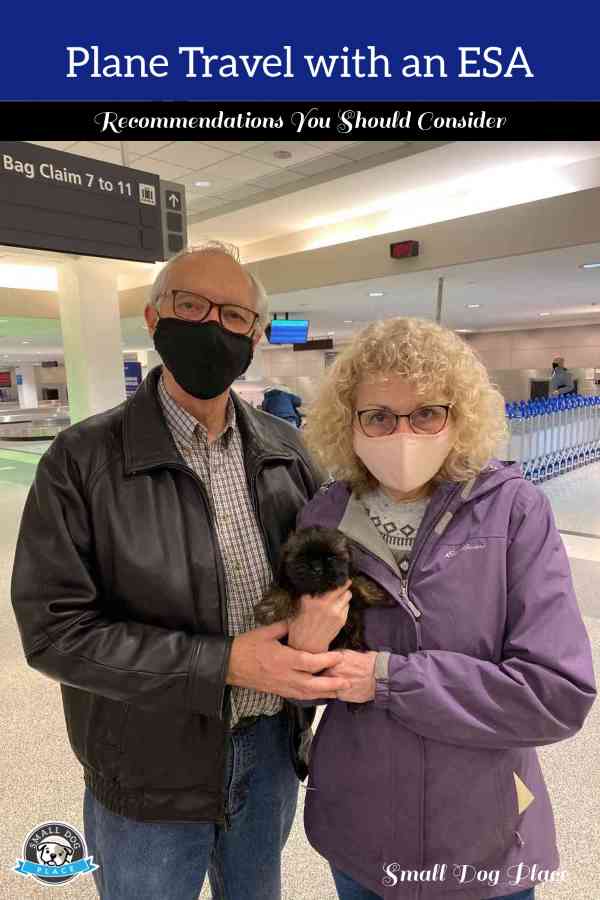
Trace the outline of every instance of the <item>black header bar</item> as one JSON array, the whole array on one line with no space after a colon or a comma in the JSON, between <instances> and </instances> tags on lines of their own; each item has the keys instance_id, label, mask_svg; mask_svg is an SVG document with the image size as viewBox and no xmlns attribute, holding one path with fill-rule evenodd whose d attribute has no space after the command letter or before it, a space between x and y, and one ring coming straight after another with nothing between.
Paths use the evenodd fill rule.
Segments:
<instances>
[{"instance_id":1,"label":"black header bar","mask_svg":"<svg viewBox=\"0 0 600 900\"><path fill-rule=\"evenodd\" d=\"M596 140L600 138L600 102L577 101L569 102L401 102L393 102L212 102L196 101L0 102L0 140L115 140L155 138L176 139L238 139L242 136L264 141L283 139L329 139L494 140Z\"/></svg>"}]
</instances>

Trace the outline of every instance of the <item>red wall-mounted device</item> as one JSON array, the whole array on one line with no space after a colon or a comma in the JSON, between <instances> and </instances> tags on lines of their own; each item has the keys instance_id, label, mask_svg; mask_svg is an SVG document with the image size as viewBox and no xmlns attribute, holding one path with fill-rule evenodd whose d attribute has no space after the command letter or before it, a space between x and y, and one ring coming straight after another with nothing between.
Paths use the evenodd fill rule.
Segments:
<instances>
[{"instance_id":1,"label":"red wall-mounted device","mask_svg":"<svg viewBox=\"0 0 600 900\"><path fill-rule=\"evenodd\" d=\"M407 240L405 241L397 242L390 244L390 254L392 258L397 259L415 257L419 255L419 241Z\"/></svg>"}]
</instances>

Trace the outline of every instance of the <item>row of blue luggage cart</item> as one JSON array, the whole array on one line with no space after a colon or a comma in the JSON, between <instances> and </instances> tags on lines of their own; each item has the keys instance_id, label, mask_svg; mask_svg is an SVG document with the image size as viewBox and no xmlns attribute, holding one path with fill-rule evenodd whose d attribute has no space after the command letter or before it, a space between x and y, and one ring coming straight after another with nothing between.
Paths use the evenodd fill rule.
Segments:
<instances>
[{"instance_id":1,"label":"row of blue luggage cart","mask_svg":"<svg viewBox=\"0 0 600 900\"><path fill-rule=\"evenodd\" d=\"M520 462L525 479L538 483L574 469L600 460L600 396L590 396L570 395L562 397L539 399L506 404L506 413L510 434L506 458Z\"/></svg>"}]
</instances>

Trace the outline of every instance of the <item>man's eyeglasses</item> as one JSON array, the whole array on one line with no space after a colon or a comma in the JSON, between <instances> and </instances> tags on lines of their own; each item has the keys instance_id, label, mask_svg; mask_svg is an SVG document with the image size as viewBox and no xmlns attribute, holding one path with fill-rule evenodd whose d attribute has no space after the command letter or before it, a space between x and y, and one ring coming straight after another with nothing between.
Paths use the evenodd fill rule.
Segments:
<instances>
[{"instance_id":1,"label":"man's eyeglasses","mask_svg":"<svg viewBox=\"0 0 600 900\"><path fill-rule=\"evenodd\" d=\"M259 318L258 314L245 307L227 303L223 304L216 303L201 295L182 290L173 290L169 292L172 298L173 314L177 317L192 322L202 322L209 316L213 307L217 307L220 325L226 330L236 334L249 335Z\"/></svg>"},{"instance_id":2,"label":"man's eyeglasses","mask_svg":"<svg viewBox=\"0 0 600 900\"><path fill-rule=\"evenodd\" d=\"M400 420L406 418L412 431L417 434L426 434L430 435L437 434L443 430L447 422L451 404L447 405L438 405L424 406L415 410L410 414L401 415L382 409L369 409L357 410L355 413L362 431L367 437L379 437L388 436L394 433L398 427Z\"/></svg>"}]
</instances>

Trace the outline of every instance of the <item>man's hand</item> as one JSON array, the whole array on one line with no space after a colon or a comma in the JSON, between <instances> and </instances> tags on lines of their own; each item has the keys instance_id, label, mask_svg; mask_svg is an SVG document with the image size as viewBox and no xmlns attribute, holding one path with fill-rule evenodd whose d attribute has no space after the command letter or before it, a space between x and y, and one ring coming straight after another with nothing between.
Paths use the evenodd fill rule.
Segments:
<instances>
[{"instance_id":1,"label":"man's hand","mask_svg":"<svg viewBox=\"0 0 600 900\"><path fill-rule=\"evenodd\" d=\"M358 652L350 650L341 650L342 658L338 664L328 669L324 674L330 676L338 676L350 680L351 685L350 689L338 691L337 698L344 701L359 703L366 702L374 699L375 693L375 678L374 674L377 651Z\"/></svg>"},{"instance_id":2,"label":"man's hand","mask_svg":"<svg viewBox=\"0 0 600 900\"><path fill-rule=\"evenodd\" d=\"M300 599L300 610L297 616L289 620L288 646L301 650L305 650L315 653L321 653L327 651L330 644L342 628L346 624L351 596L349 589L352 581L348 580L343 586L320 595L303 595Z\"/></svg>"},{"instance_id":3,"label":"man's hand","mask_svg":"<svg viewBox=\"0 0 600 900\"><path fill-rule=\"evenodd\" d=\"M280 643L280 639L288 632L288 623L284 621L256 628L234 638L231 650L226 681L230 685L253 688L262 692L273 693L286 698L302 700L333 698L337 697L337 692L350 689L351 683L349 679L340 675L315 677L315 673L335 666L342 661L341 651L314 653L296 650Z\"/></svg>"}]
</instances>

